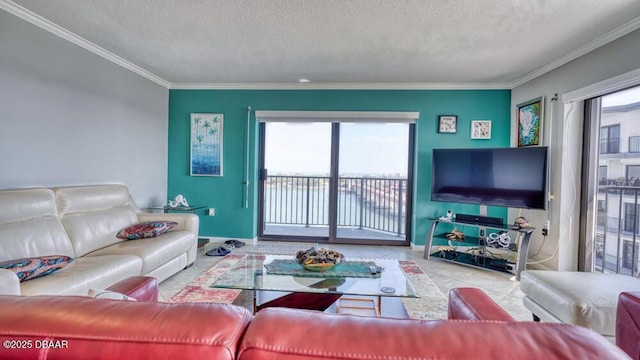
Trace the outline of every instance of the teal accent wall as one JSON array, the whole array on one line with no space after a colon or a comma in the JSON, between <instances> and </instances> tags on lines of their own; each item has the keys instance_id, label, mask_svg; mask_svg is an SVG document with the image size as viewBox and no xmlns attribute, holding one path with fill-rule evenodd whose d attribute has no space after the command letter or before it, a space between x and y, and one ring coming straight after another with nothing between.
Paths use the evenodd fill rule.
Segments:
<instances>
[{"instance_id":1,"label":"teal accent wall","mask_svg":"<svg viewBox=\"0 0 640 360\"><path fill-rule=\"evenodd\" d=\"M200 236L252 239L257 236L257 138L257 124L255 120L255 110L359 111L416 111L421 114L416 127L416 138L413 221L412 242L422 245L431 222L426 218L441 215L449 208L455 212L478 213L479 206L430 202L431 153L433 148L490 147L508 147L510 143L510 110L511 90L169 90L168 180L167 198L172 199L177 194L184 194L191 205L204 205L217 209L214 217L206 216L204 210L200 214ZM190 113L224 113L224 128L223 177L189 176L189 147ZM246 147L247 106L252 106L250 125L250 184L249 207L245 208L244 187ZM492 136L490 140L470 139L471 120L492 120ZM438 134L437 129L438 115L458 115L457 134ZM489 207L489 215L506 218L508 209Z\"/></svg>"}]
</instances>

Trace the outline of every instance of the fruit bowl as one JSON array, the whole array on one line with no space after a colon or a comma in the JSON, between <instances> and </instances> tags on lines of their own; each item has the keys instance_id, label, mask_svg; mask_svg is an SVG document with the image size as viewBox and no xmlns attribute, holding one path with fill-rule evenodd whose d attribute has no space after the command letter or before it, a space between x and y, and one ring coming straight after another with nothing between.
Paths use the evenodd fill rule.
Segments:
<instances>
[{"instance_id":1,"label":"fruit bowl","mask_svg":"<svg viewBox=\"0 0 640 360\"><path fill-rule=\"evenodd\" d=\"M330 270L335 267L338 263L318 263L316 264L302 264L302 265L306 270L318 272L326 271Z\"/></svg>"},{"instance_id":2,"label":"fruit bowl","mask_svg":"<svg viewBox=\"0 0 640 360\"><path fill-rule=\"evenodd\" d=\"M340 252L334 250L330 250L322 248L321 249L309 248L311 249L298 251L296 257L297 262L305 268L306 270L319 272L323 271L327 271L333 268L338 264L339 264L344 257Z\"/></svg>"}]
</instances>

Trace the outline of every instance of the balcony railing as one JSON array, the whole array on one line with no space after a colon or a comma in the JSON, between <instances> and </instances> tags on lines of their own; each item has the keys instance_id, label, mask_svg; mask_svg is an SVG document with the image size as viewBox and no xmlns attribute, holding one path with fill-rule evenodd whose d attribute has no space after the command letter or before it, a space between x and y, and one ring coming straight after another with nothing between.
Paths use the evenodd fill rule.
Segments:
<instances>
[{"instance_id":1,"label":"balcony railing","mask_svg":"<svg viewBox=\"0 0 640 360\"><path fill-rule=\"evenodd\" d=\"M405 236L407 180L398 178L348 177L338 177L338 208L337 225L361 229L371 229L400 236ZM265 198L264 216L265 224L278 224L310 226L329 226L329 177L303 176L268 176L265 182L264 194Z\"/></svg>"},{"instance_id":2,"label":"balcony railing","mask_svg":"<svg viewBox=\"0 0 640 360\"><path fill-rule=\"evenodd\" d=\"M640 216L637 212L640 193L640 186L632 186L600 185L598 189L600 194L606 194L603 200L600 196L598 201L603 201L602 208L599 212L597 220L595 246L595 271L620 273L634 276L638 276L640 272Z\"/></svg>"},{"instance_id":3,"label":"balcony railing","mask_svg":"<svg viewBox=\"0 0 640 360\"><path fill-rule=\"evenodd\" d=\"M629 153L640 153L640 136L632 136L630 137L629 138Z\"/></svg>"},{"instance_id":4,"label":"balcony railing","mask_svg":"<svg viewBox=\"0 0 640 360\"><path fill-rule=\"evenodd\" d=\"M600 139L599 150L601 154L615 153L619 153L619 149L620 139L618 138L609 138L607 139Z\"/></svg>"}]
</instances>

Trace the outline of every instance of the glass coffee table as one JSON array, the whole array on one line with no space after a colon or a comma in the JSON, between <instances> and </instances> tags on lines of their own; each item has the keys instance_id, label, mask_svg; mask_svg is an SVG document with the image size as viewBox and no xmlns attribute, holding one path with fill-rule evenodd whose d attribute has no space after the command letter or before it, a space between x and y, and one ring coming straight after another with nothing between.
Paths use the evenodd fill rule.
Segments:
<instances>
[{"instance_id":1,"label":"glass coffee table","mask_svg":"<svg viewBox=\"0 0 640 360\"><path fill-rule=\"evenodd\" d=\"M373 298L379 314L383 298L415 298L420 297L413 285L406 276L397 260L385 259L367 259L347 258L332 270L325 272L314 272L306 270L295 263L295 256L277 255L255 255L249 254L232 266L232 267L209 287L248 290L253 291L253 302L254 312L269 307L286 307L324 311L335 304L343 295L350 295L356 298ZM364 265L375 265L375 274L371 274L366 267L368 273L344 271ZM274 269L275 265L285 264L289 265L287 269ZM287 274L290 269L293 274ZM278 292L274 297L273 292Z\"/></svg>"}]
</instances>

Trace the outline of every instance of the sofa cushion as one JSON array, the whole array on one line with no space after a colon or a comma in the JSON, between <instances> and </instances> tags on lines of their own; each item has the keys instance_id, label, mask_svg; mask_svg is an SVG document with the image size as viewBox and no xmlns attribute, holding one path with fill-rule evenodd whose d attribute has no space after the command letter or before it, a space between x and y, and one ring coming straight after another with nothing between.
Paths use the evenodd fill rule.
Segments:
<instances>
[{"instance_id":1,"label":"sofa cushion","mask_svg":"<svg viewBox=\"0 0 640 360\"><path fill-rule=\"evenodd\" d=\"M26 189L22 190L4 190L0 192L0 202L3 206L0 207L0 224L14 223L41 217L57 215L53 191L49 189Z\"/></svg>"},{"instance_id":2,"label":"sofa cushion","mask_svg":"<svg viewBox=\"0 0 640 360\"><path fill-rule=\"evenodd\" d=\"M70 264L63 269L47 276L34 279L21 283L22 295L26 296L39 295L80 295L85 296L90 288L104 289L121 280L130 276L139 275L142 267L142 261L139 256L131 255L111 255L109 256L101 256L83 257L77 258Z\"/></svg>"},{"instance_id":3,"label":"sofa cushion","mask_svg":"<svg viewBox=\"0 0 640 360\"><path fill-rule=\"evenodd\" d=\"M57 254L75 257L74 250L70 241L57 215L55 204L54 193L48 189L29 189L25 190L10 190L0 191L0 242L0 262L17 259L37 257L46 255Z\"/></svg>"},{"instance_id":4,"label":"sofa cushion","mask_svg":"<svg viewBox=\"0 0 640 360\"><path fill-rule=\"evenodd\" d=\"M93 252L86 255L88 257L110 255L135 255L141 258L143 262L141 273L143 275L149 274L150 272L182 254L188 252L194 245L197 241L194 237L192 232L186 231L172 231L154 238L149 238L132 241L122 241L119 243Z\"/></svg>"},{"instance_id":5,"label":"sofa cushion","mask_svg":"<svg viewBox=\"0 0 640 360\"><path fill-rule=\"evenodd\" d=\"M76 257L84 256L88 253L123 241L115 236L117 232L124 228L139 222L135 208L131 202L127 187L123 185L105 185L101 186L71 187L55 189L56 201L61 220L75 250Z\"/></svg>"},{"instance_id":6,"label":"sofa cushion","mask_svg":"<svg viewBox=\"0 0 640 360\"><path fill-rule=\"evenodd\" d=\"M165 233L177 225L177 222L167 221L150 221L136 224L128 227L120 231L116 235L117 238L128 240L133 240L147 238L152 238Z\"/></svg>"},{"instance_id":7,"label":"sofa cushion","mask_svg":"<svg viewBox=\"0 0 640 360\"><path fill-rule=\"evenodd\" d=\"M522 291L530 300L550 313L563 322L582 326L592 329L605 336L615 336L616 308L619 294L626 290L640 290L640 279L625 275L588 272L564 272L537 270L529 270L522 273L520 287Z\"/></svg>"},{"instance_id":8,"label":"sofa cushion","mask_svg":"<svg viewBox=\"0 0 640 360\"><path fill-rule=\"evenodd\" d=\"M242 307L224 304L200 303L189 303L175 304L120 301L100 301L86 297L68 296L42 296L32 297L0 296L0 338L4 340L39 340L66 341L67 347L59 348L19 349L0 348L0 358L5 359L199 359L234 360L238 345L252 317L249 311Z\"/></svg>"},{"instance_id":9,"label":"sofa cushion","mask_svg":"<svg viewBox=\"0 0 640 360\"><path fill-rule=\"evenodd\" d=\"M332 315L311 311L282 308L267 308L257 313L244 335L238 351L237 360L277 359L282 360L294 359L317 360L336 359L558 359L625 359L623 352L591 330L567 324L522 322L443 320L424 321L343 315Z\"/></svg>"},{"instance_id":10,"label":"sofa cushion","mask_svg":"<svg viewBox=\"0 0 640 360\"><path fill-rule=\"evenodd\" d=\"M68 256L60 255L50 255L33 258L27 258L12 260L0 263L0 267L14 272L18 277L21 282L48 275L56 271L61 269L73 261L73 259Z\"/></svg>"}]
</instances>

